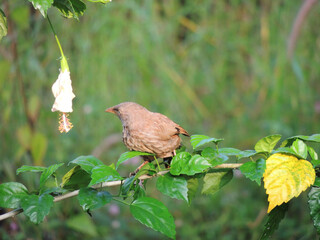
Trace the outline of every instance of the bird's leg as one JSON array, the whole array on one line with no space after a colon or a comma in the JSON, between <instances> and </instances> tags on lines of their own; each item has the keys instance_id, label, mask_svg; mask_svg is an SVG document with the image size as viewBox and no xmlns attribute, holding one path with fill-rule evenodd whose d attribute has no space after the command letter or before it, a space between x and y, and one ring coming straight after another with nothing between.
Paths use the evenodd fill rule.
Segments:
<instances>
[{"instance_id":1,"label":"bird's leg","mask_svg":"<svg viewBox=\"0 0 320 240\"><path fill-rule=\"evenodd\" d=\"M167 158L163 158L163 162L165 167L168 169L170 166L170 162L171 164L172 157L165 157Z\"/></svg>"},{"instance_id":2,"label":"bird's leg","mask_svg":"<svg viewBox=\"0 0 320 240\"><path fill-rule=\"evenodd\" d=\"M144 162L133 172L129 174L130 178L131 176L135 176L142 167L150 162L150 158L149 157L151 156L143 156Z\"/></svg>"}]
</instances>

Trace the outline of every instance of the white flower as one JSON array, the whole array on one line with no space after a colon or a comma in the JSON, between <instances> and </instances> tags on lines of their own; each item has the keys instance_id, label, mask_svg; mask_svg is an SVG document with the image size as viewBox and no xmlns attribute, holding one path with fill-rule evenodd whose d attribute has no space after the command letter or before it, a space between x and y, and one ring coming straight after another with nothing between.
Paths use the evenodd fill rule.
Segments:
<instances>
[{"instance_id":1,"label":"white flower","mask_svg":"<svg viewBox=\"0 0 320 240\"><path fill-rule=\"evenodd\" d=\"M51 110L52 112L59 111L63 113L73 112L72 105L72 100L75 96L72 90L70 75L70 71L66 70L62 72L60 69L60 73L58 77L58 78L52 87L52 91L55 98L55 101L53 105Z\"/></svg>"}]
</instances>

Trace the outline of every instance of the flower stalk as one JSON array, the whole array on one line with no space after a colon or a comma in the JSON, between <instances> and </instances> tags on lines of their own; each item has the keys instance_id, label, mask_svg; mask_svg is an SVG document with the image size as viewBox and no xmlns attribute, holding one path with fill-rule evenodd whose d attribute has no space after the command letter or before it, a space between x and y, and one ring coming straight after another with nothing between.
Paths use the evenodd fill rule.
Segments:
<instances>
[{"instance_id":1,"label":"flower stalk","mask_svg":"<svg viewBox=\"0 0 320 240\"><path fill-rule=\"evenodd\" d=\"M69 113L73 111L72 106L72 100L75 96L72 89L72 84L70 76L70 72L67 60L64 54L59 40L51 23L49 16L47 16L48 21L52 31L54 35L61 54L60 65L61 66L60 71L58 78L55 82L52 87L52 91L55 98L55 101L52 107L51 112L59 111L61 113L59 117L59 130L62 134L62 132L69 132L73 126L68 117Z\"/></svg>"}]
</instances>

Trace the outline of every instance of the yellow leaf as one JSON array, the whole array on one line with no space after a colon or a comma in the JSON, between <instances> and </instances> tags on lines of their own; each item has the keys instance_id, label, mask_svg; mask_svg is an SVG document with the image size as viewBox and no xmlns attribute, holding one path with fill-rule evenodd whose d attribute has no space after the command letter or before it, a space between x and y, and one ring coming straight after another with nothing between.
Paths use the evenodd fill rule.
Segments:
<instances>
[{"instance_id":1,"label":"yellow leaf","mask_svg":"<svg viewBox=\"0 0 320 240\"><path fill-rule=\"evenodd\" d=\"M288 201L295 197L299 196L301 192L306 190L310 185L314 183L315 179L315 171L311 163L305 160L298 160L296 157L289 155L277 153L270 156L266 161L266 169L263 176L264 178L264 187L268 195L268 199L269 203L268 213L276 206Z\"/></svg>"}]
</instances>

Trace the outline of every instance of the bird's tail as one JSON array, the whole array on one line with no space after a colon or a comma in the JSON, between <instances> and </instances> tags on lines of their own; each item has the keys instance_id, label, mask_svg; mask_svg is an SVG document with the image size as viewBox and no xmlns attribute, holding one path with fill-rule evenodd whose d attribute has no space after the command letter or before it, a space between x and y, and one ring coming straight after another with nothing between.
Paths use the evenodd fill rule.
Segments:
<instances>
[{"instance_id":1,"label":"bird's tail","mask_svg":"<svg viewBox=\"0 0 320 240\"><path fill-rule=\"evenodd\" d=\"M178 125L177 129L180 135L181 134L182 134L186 136L190 137L189 133L184 129L180 126Z\"/></svg>"}]
</instances>

